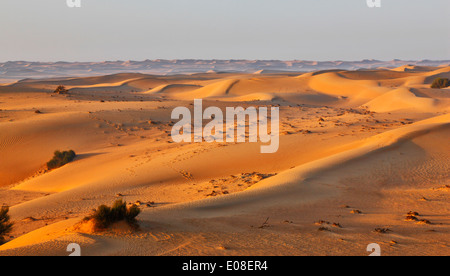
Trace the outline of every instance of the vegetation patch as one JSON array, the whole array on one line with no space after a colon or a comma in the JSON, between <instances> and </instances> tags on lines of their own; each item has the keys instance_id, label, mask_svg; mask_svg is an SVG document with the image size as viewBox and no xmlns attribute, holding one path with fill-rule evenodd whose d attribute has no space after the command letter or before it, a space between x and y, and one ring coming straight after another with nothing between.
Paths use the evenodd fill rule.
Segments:
<instances>
[{"instance_id":1,"label":"vegetation patch","mask_svg":"<svg viewBox=\"0 0 450 276\"><path fill-rule=\"evenodd\" d=\"M446 78L438 78L434 80L431 86L431 88L440 89L446 88L450 86L450 80Z\"/></svg>"},{"instance_id":2,"label":"vegetation patch","mask_svg":"<svg viewBox=\"0 0 450 276\"><path fill-rule=\"evenodd\" d=\"M72 150L68 150L70 151L59 152L61 151L56 151L55 150L53 159L48 162L47 165L48 170L51 170L56 169L65 165L68 163L73 161L76 156L75 152Z\"/></svg>"},{"instance_id":3,"label":"vegetation patch","mask_svg":"<svg viewBox=\"0 0 450 276\"><path fill-rule=\"evenodd\" d=\"M136 230L139 226L136 218L140 213L141 211L138 206L134 204L128 207L125 201L120 199L114 202L112 208L105 205L99 206L91 216L85 218L83 222L89 222L94 224L93 227L96 231L102 231L108 229L112 224L124 221L131 227Z\"/></svg>"},{"instance_id":4,"label":"vegetation patch","mask_svg":"<svg viewBox=\"0 0 450 276\"><path fill-rule=\"evenodd\" d=\"M54 93L59 94L67 94L69 93L69 89L68 91L64 86L61 85L59 86L55 89Z\"/></svg>"},{"instance_id":5,"label":"vegetation patch","mask_svg":"<svg viewBox=\"0 0 450 276\"><path fill-rule=\"evenodd\" d=\"M9 209L10 208L6 206L2 206L0 210L0 245L4 243L5 241L5 236L8 234L12 231L13 223L10 222L10 216L8 215Z\"/></svg>"}]
</instances>

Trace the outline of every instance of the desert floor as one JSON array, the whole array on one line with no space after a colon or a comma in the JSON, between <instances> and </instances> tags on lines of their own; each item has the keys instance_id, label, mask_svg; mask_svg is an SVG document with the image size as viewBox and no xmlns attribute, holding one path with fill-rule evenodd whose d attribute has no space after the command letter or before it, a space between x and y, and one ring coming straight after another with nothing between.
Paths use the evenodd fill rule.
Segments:
<instances>
[{"instance_id":1,"label":"desert floor","mask_svg":"<svg viewBox=\"0 0 450 276\"><path fill-rule=\"evenodd\" d=\"M438 77L450 77L450 67L406 67L365 71L324 71L312 73L243 74L219 73L164 76L121 74L101 77L28 80L0 85L0 204L8 205L15 225L7 243L0 247L0 255L68 255L67 244L79 243L84 255L367 255L368 244L379 243L383 255L450 255L450 89L429 89L431 81ZM192 107L193 99L203 99L205 106L280 107L280 148L276 154L260 154L260 143L173 143L170 134L172 128L171 111L178 106ZM142 212L138 218L141 226L138 232L130 232L120 226L104 233L91 233L76 226L100 204L110 205L118 198L141 205ZM74 162L50 172L44 171L55 150L73 149L78 155ZM52 93L59 84L71 90L67 96ZM417 221L405 221L409 211L418 212Z\"/></svg>"}]
</instances>

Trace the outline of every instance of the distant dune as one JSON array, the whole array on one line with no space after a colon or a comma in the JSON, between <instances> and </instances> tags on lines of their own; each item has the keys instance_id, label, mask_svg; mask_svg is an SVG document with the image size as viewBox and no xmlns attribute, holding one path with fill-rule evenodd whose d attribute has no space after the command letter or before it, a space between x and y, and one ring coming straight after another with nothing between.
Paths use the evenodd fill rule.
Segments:
<instances>
[{"instance_id":1,"label":"distant dune","mask_svg":"<svg viewBox=\"0 0 450 276\"><path fill-rule=\"evenodd\" d=\"M126 72L136 72L148 74L161 75L191 74L198 73L235 73L240 72L244 73L267 74L286 72L306 72L335 69L344 70L377 69L382 67L398 71L422 70L422 68L442 66L450 66L450 61L432 61L428 60L416 61L404 61L400 60L384 61L373 60L353 61L304 61L300 60L288 61L266 60L146 60L144 61L118 61L96 62L61 62L51 63L18 61L12 62L0 63L0 83L11 82L11 80L18 80L26 78L54 78L74 76L82 77L99 76L110 74L118 74Z\"/></svg>"}]
</instances>

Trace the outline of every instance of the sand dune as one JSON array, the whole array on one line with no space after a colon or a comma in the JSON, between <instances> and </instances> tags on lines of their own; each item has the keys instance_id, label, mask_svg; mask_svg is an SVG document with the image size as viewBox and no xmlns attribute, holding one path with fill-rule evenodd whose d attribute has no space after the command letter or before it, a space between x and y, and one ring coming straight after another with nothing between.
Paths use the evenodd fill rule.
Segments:
<instances>
[{"instance_id":1,"label":"sand dune","mask_svg":"<svg viewBox=\"0 0 450 276\"><path fill-rule=\"evenodd\" d=\"M179 84L169 84L165 85L162 85L143 93L150 94L157 93L161 93L182 92L191 91L195 89L201 88L202 87L197 85Z\"/></svg>"},{"instance_id":2,"label":"sand dune","mask_svg":"<svg viewBox=\"0 0 450 276\"><path fill-rule=\"evenodd\" d=\"M167 223L182 220L204 218L225 217L257 213L274 206L282 208L315 202L328 197L333 197L340 193L339 185L335 186L319 185L317 179L325 179L330 175L337 175L342 178L341 170L346 170L356 162L360 166L369 166L377 156L383 156L387 150L391 151L424 136L433 136L450 133L450 118L447 114L409 126L402 129L395 130L370 138L363 142L353 143L350 150L305 164L294 169L287 170L274 177L262 181L245 192L233 195L183 204L175 205L157 210L144 212L142 219L152 221L156 219ZM75 224L78 220L72 220L65 223L45 228L44 233L53 233L50 237L42 234L42 229L37 230L6 245L2 250L6 250L43 243L60 239L65 236L77 234L67 230L71 224ZM449 167L442 167L439 173L444 174ZM400 160L396 162L405 162Z\"/></svg>"},{"instance_id":3,"label":"sand dune","mask_svg":"<svg viewBox=\"0 0 450 276\"><path fill-rule=\"evenodd\" d=\"M405 65L394 69L392 69L392 71L405 72L428 72L436 69L434 68L436 67L426 66L421 66L409 65Z\"/></svg>"},{"instance_id":4,"label":"sand dune","mask_svg":"<svg viewBox=\"0 0 450 276\"><path fill-rule=\"evenodd\" d=\"M331 70L302 74L266 72L259 74L201 74L170 76L155 76L140 74L122 74L99 77L20 81L13 84L0 86L0 153L4 162L0 163L0 203L9 204L15 227L9 242L0 247L0 255L69 255L65 250L70 242L80 243L85 255L326 255L330 247L338 248L341 255L366 255L365 246L374 242L381 244L386 255L447 254L450 247L448 235L450 224L448 197L450 148L447 141L450 133L450 95L447 89L431 89L429 83L434 78L448 75L449 67L405 67L392 70L365 70L355 71ZM170 115L173 108L180 106L190 107L194 99L204 99L204 106L280 106L280 150L275 154L260 154L260 143L172 143L169 133L173 124ZM120 197L132 203L139 201L143 212L139 217L141 231L134 233L111 232L94 234L83 233L73 227L100 204L110 204ZM50 172L41 172L54 150L74 149L79 155L72 163ZM404 221L404 215L410 211L418 211L431 225ZM70 89L70 95L53 95L52 91L59 83ZM388 235L374 233L375 228L390 228Z\"/></svg>"},{"instance_id":5,"label":"sand dune","mask_svg":"<svg viewBox=\"0 0 450 276\"><path fill-rule=\"evenodd\" d=\"M364 105L368 106L370 110L377 112L390 112L400 110L406 110L410 109L423 112L433 112L436 108L437 103L438 105L438 100L430 98L424 97L418 97L408 89L404 88L393 90L383 95L376 98Z\"/></svg>"},{"instance_id":6,"label":"sand dune","mask_svg":"<svg viewBox=\"0 0 450 276\"><path fill-rule=\"evenodd\" d=\"M361 104L365 101L372 99L385 93L389 90L383 87L379 87L377 82L372 80L351 80L344 78L338 73L326 73L314 76L311 78L309 83L310 87L317 91L324 93L333 95L338 96L350 98L353 104L357 105Z\"/></svg>"},{"instance_id":7,"label":"sand dune","mask_svg":"<svg viewBox=\"0 0 450 276\"><path fill-rule=\"evenodd\" d=\"M316 178L321 177L327 172L340 169L360 160L366 160L370 163L371 156L401 145L424 135L432 136L437 132L449 133L450 129L450 115L446 115L430 119L405 128L391 131L372 137L362 142L353 143L348 150L328 157L304 164L294 169L287 170L273 177L262 181L241 193L216 199L211 199L183 204L179 206L172 206L169 212L174 212L174 214L163 214L171 218L175 214L185 218L192 216L197 217L231 216L241 214L244 208L247 212L269 208L273 205L280 207L298 204L304 201L315 201L316 197L320 198L332 195L339 192L330 188L320 187L313 187L308 183ZM446 165L441 172L445 174ZM148 219L155 215L150 213Z\"/></svg>"},{"instance_id":8,"label":"sand dune","mask_svg":"<svg viewBox=\"0 0 450 276\"><path fill-rule=\"evenodd\" d=\"M215 97L223 97L229 95L231 90L235 84L239 82L239 80L231 79L229 80L225 80L216 82L206 86L187 93L181 93L175 96L175 98L182 100L197 99Z\"/></svg>"}]
</instances>

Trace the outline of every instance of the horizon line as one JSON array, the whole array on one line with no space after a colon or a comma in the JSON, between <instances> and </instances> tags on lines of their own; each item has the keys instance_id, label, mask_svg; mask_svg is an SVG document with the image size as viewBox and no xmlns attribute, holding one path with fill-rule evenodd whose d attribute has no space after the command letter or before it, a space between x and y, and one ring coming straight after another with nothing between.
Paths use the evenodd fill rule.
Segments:
<instances>
[{"instance_id":1,"label":"horizon line","mask_svg":"<svg viewBox=\"0 0 450 276\"><path fill-rule=\"evenodd\" d=\"M392 59L388 60L376 59L345 60L319 60L297 59L239 59L235 58L229 59L220 59L212 58L214 59L202 58L185 58L173 59L159 58L157 59L147 59L141 60L127 59L91 61L66 61L62 60L54 61L40 61L20 60L16 60L0 61L0 63L26 62L29 63L92 63L115 62L143 62L150 61L154 62L161 61L268 61L291 62L361 62L366 61L377 62L408 61L414 62L427 61L435 62L450 61L450 59Z\"/></svg>"}]
</instances>

